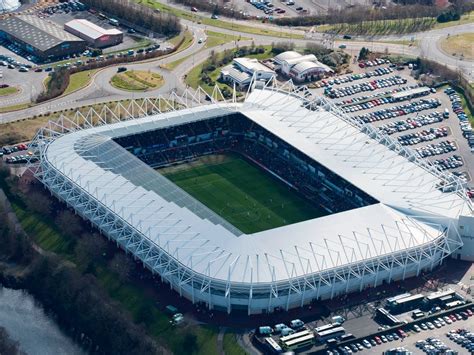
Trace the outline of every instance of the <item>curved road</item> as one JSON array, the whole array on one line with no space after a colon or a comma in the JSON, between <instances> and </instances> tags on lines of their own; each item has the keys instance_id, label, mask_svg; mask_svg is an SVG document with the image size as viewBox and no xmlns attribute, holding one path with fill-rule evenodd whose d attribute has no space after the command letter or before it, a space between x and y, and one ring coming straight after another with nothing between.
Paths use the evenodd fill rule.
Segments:
<instances>
[{"instance_id":1,"label":"curved road","mask_svg":"<svg viewBox=\"0 0 474 355\"><path fill-rule=\"evenodd\" d=\"M183 25L188 27L192 32L195 40L191 46L183 51L150 61L125 65L130 69L156 71L164 77L165 83L161 88L141 93L133 93L113 88L109 83L110 79L116 72L116 66L105 68L99 71L94 77L90 85L76 92L24 110L1 114L0 123L10 122L46 112L72 108L103 102L133 98L155 97L161 94L170 93L173 89L181 93L185 88L183 77L191 68L207 59L212 51L220 51L236 47L233 42L210 48L204 48L205 44L198 44L196 38L205 38L205 29L211 29L217 32L236 35L235 31L212 27L182 20ZM420 33L395 36L371 37L358 37L351 41L344 41L347 46L347 51L354 55L364 46L372 50L384 52L387 48L390 53L395 53L426 57L454 68L458 66L465 76L472 80L473 62L461 61L446 54L438 47L437 42L448 35L474 31L474 23L466 25L456 26ZM280 41L289 41L280 38L242 33L236 33L246 37L253 36L251 41L241 41L238 45L250 45L252 41L258 45L265 45ZM291 42L300 45L313 41L322 44L329 44L325 34L308 32L305 39L292 39ZM413 38L420 43L420 47L411 47L399 44L379 42L384 40L391 41L409 40ZM185 58L172 72L162 68L159 66ZM336 40L334 47L344 42Z\"/></svg>"}]
</instances>

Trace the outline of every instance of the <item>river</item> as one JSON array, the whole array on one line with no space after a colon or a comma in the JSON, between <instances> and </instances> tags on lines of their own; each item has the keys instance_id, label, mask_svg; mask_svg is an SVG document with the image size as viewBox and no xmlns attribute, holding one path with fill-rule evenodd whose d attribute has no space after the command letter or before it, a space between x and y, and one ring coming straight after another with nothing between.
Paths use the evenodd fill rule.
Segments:
<instances>
[{"instance_id":1,"label":"river","mask_svg":"<svg viewBox=\"0 0 474 355\"><path fill-rule=\"evenodd\" d=\"M16 290L0 287L0 326L4 327L12 339L19 342L21 350L25 351L28 355L60 355L64 354L71 355L86 355L72 340L62 333L58 326L44 311L34 300L32 296L27 293L20 290Z\"/></svg>"}]
</instances>

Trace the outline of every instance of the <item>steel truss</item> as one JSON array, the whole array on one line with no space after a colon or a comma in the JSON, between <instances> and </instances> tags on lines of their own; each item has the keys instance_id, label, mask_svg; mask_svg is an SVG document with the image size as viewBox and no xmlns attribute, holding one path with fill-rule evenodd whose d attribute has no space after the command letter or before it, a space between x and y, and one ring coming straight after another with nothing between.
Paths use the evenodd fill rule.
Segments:
<instances>
[{"instance_id":1,"label":"steel truss","mask_svg":"<svg viewBox=\"0 0 474 355\"><path fill-rule=\"evenodd\" d=\"M341 251L332 250L327 240L324 248L330 251L331 265L337 265L328 269L328 261L317 252L323 246L311 244L307 249L295 246L293 253L299 264L286 260L289 254L281 252L280 258L285 264L287 279L282 281L276 279L274 274L271 282L258 282L258 266L252 266L251 256L238 256L229 266L227 279L219 279L210 274L212 259L205 274L194 272L192 261L185 265L174 256L168 246L160 246L151 240L147 233L141 232L121 215L113 211L92 194L86 191L60 171L47 157L46 153L50 143L62 136L75 131L161 113L166 111L192 107L207 95L200 89L194 92L186 91L180 96L173 92L169 98L145 99L116 105L112 107L104 106L99 112L92 108L84 115L78 112L71 118L62 115L56 122L51 121L37 133L30 146L34 154L29 164L29 169L51 192L123 249L129 252L147 268L158 275L182 296L194 302L205 302L210 309L228 310L244 309L249 313L271 312L276 308L289 309L307 304L315 300L332 298L345 293L356 291L416 275L425 270L431 270L463 244L455 226L452 222L447 226L442 227L433 223L440 231L439 236L433 240L426 235L423 245L407 243L403 237L396 240L395 248L387 233L381 236L368 229L373 250L380 251L382 257L372 253L368 245L360 241L356 232L350 239L357 242L357 248L347 246ZM362 131L383 144L397 150L404 156L450 182L449 177L415 158L408 149L397 147L396 142L364 125L358 125L345 116ZM294 87L291 81L279 87L273 82L267 83L265 89L283 91L302 100L309 107L316 104L316 100L308 100L307 89ZM239 258L246 258L250 272L250 282L237 282L231 281L234 266ZM273 267L268 255L260 257L269 269ZM317 106L326 105L337 112L330 102L320 101ZM219 93L216 88L211 100L214 104ZM419 222L408 217L409 222L416 226ZM352 262L345 264L341 262L343 256ZM310 258L314 259L317 268L311 267ZM339 241L343 246L345 236L339 236ZM356 255L363 255L363 261L357 261ZM296 273L297 268L305 271L303 275ZM404 246L402 250L396 246Z\"/></svg>"}]
</instances>

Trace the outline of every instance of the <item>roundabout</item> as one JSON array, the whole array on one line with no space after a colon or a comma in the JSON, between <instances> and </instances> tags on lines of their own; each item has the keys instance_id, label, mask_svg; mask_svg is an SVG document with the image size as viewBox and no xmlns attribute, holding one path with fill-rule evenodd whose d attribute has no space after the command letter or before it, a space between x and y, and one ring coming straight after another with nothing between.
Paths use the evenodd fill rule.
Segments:
<instances>
[{"instance_id":1,"label":"roundabout","mask_svg":"<svg viewBox=\"0 0 474 355\"><path fill-rule=\"evenodd\" d=\"M469 32L450 36L440 41L440 45L442 50L449 55L461 57L466 60L474 60L474 50L472 45L474 42L474 32Z\"/></svg>"},{"instance_id":2,"label":"roundabout","mask_svg":"<svg viewBox=\"0 0 474 355\"><path fill-rule=\"evenodd\" d=\"M137 91L141 92L153 90L160 88L164 83L164 79L160 74L149 71L133 70L130 70L122 72L116 74L110 79L110 83L114 88L127 91Z\"/></svg>"}]
</instances>

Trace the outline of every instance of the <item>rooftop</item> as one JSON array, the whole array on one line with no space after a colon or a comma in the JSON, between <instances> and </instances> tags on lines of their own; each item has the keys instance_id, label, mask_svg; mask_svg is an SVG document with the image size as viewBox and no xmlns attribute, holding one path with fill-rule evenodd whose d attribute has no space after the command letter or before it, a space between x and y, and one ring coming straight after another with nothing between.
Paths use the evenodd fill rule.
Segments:
<instances>
[{"instance_id":1,"label":"rooftop","mask_svg":"<svg viewBox=\"0 0 474 355\"><path fill-rule=\"evenodd\" d=\"M244 58L235 58L234 61L235 62L251 71L256 71L273 72L273 70L264 65L254 58L248 58L242 57Z\"/></svg>"},{"instance_id":2,"label":"rooftop","mask_svg":"<svg viewBox=\"0 0 474 355\"><path fill-rule=\"evenodd\" d=\"M123 33L117 29L105 29L87 20L83 19L75 19L68 22L64 25L66 30L68 27L80 32L93 39L97 39L105 35L119 35Z\"/></svg>"},{"instance_id":3,"label":"rooftop","mask_svg":"<svg viewBox=\"0 0 474 355\"><path fill-rule=\"evenodd\" d=\"M0 30L5 32L38 49L44 51L54 47L64 42L82 42L83 40L65 31L60 27L46 20L44 20L32 15L21 15L17 16L13 16L0 20Z\"/></svg>"}]
</instances>

